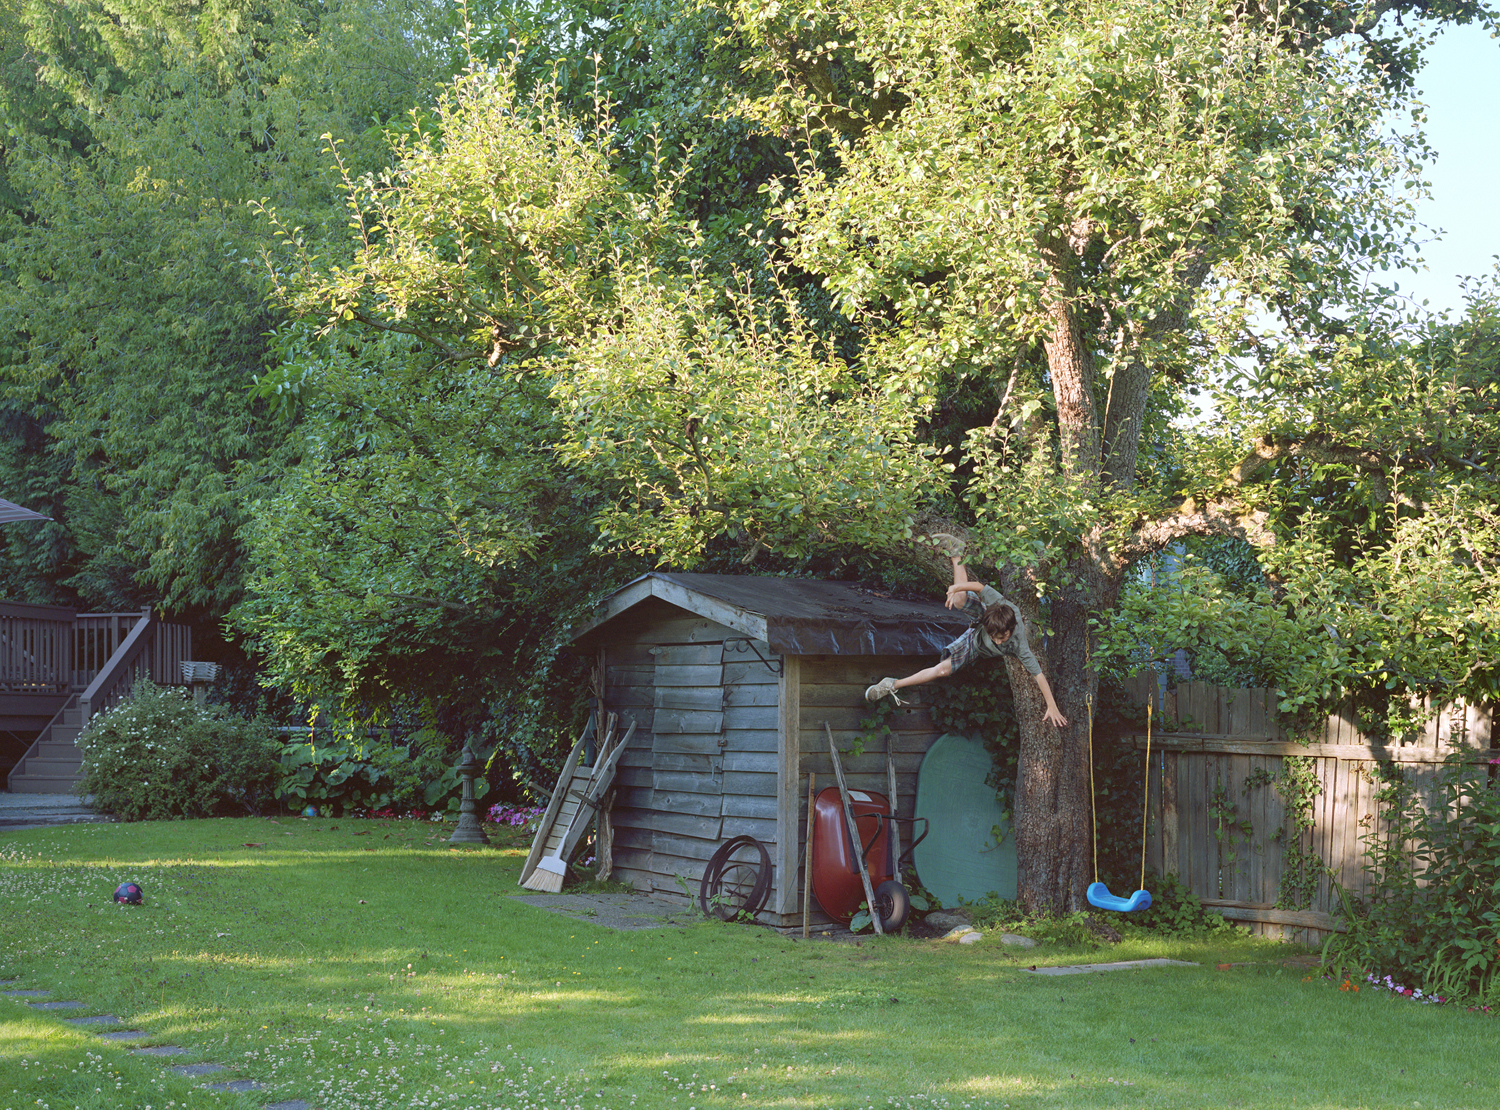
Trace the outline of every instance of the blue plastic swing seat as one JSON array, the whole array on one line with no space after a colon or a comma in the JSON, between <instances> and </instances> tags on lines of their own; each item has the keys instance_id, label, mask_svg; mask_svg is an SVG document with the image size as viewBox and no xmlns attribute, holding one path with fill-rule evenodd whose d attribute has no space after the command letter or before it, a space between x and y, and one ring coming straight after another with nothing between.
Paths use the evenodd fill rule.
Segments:
<instances>
[{"instance_id":1,"label":"blue plastic swing seat","mask_svg":"<svg viewBox=\"0 0 1500 1110\"><path fill-rule=\"evenodd\" d=\"M1086 896L1089 903L1097 908L1120 912L1131 912L1143 910L1152 904L1151 894L1143 889L1136 890L1129 898L1123 898L1112 895L1104 884L1096 881L1087 888Z\"/></svg>"}]
</instances>

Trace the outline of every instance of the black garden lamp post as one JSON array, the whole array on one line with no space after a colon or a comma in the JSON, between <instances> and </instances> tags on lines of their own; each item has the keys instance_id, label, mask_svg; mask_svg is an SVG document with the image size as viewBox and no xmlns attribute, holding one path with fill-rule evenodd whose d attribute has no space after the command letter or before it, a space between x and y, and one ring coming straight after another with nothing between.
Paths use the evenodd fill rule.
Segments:
<instances>
[{"instance_id":1,"label":"black garden lamp post","mask_svg":"<svg viewBox=\"0 0 1500 1110\"><path fill-rule=\"evenodd\" d=\"M450 839L450 843L486 845L490 843L476 814L474 779L482 770L482 763L466 742L456 768L462 780L462 794L458 824Z\"/></svg>"}]
</instances>

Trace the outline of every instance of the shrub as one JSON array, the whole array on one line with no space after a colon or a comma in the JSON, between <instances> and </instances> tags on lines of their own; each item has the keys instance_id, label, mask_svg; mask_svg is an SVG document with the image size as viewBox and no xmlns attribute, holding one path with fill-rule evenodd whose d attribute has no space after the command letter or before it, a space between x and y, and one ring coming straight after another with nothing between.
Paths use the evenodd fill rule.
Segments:
<instances>
[{"instance_id":1,"label":"shrub","mask_svg":"<svg viewBox=\"0 0 1500 1110\"><path fill-rule=\"evenodd\" d=\"M1500 786L1483 770L1452 760L1438 773L1429 807L1407 776L1393 767L1382 768L1383 789L1377 796L1387 828L1365 836L1373 884L1363 901L1338 889L1348 932L1330 938L1323 949L1325 967L1359 969L1378 977L1388 977L1431 995L1493 1003L1500 998Z\"/></svg>"},{"instance_id":2,"label":"shrub","mask_svg":"<svg viewBox=\"0 0 1500 1110\"><path fill-rule=\"evenodd\" d=\"M1085 912L1055 915L1026 915L1016 901L1000 899L994 895L964 905L975 925L985 929L1020 933L1031 938L1065 947L1098 947L1110 929L1124 934L1136 930L1146 930L1174 937L1201 937L1216 933L1231 934L1245 931L1220 915L1204 909L1199 899L1173 874L1162 876L1153 873L1148 876L1147 889L1152 893L1152 905L1144 911L1125 913L1108 912L1091 909Z\"/></svg>"},{"instance_id":3,"label":"shrub","mask_svg":"<svg viewBox=\"0 0 1500 1110\"><path fill-rule=\"evenodd\" d=\"M404 744L349 734L334 734L327 742L315 739L288 741L280 750L280 783L278 794L288 806L299 810L310 804L326 815L383 810L402 812L417 810L457 813L462 783L451 758L446 757L436 739L417 734ZM487 791L482 779L476 782L476 797L482 797Z\"/></svg>"},{"instance_id":4,"label":"shrub","mask_svg":"<svg viewBox=\"0 0 1500 1110\"><path fill-rule=\"evenodd\" d=\"M245 812L258 814L272 803L278 778L275 742L266 721L238 717L221 708L198 708L182 690L139 680L129 698L87 722L78 742L83 754L83 777L77 788L80 793L94 795L96 807L128 821L196 817Z\"/></svg>"},{"instance_id":5,"label":"shrub","mask_svg":"<svg viewBox=\"0 0 1500 1110\"><path fill-rule=\"evenodd\" d=\"M1153 873L1147 879L1147 887L1152 897L1152 904L1146 910L1123 915L1128 924L1172 936L1193 937L1219 932L1234 932L1242 927L1236 926L1220 914L1205 910L1197 896L1174 874L1160 875Z\"/></svg>"}]
</instances>

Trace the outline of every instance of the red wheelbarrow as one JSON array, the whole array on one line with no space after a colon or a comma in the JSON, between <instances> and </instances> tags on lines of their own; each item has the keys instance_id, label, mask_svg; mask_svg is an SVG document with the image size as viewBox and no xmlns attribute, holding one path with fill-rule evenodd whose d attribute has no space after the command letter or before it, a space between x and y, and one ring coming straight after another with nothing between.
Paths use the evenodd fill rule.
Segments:
<instances>
[{"instance_id":1,"label":"red wheelbarrow","mask_svg":"<svg viewBox=\"0 0 1500 1110\"><path fill-rule=\"evenodd\" d=\"M890 831L894 822L926 819L900 819L892 816L887 796L874 791L848 790L859 844L850 838L838 787L828 787L816 793L811 844L811 886L818 903L829 916L847 926L866 898L855 852L864 857L875 896L875 905L883 932L899 931L910 913L910 900L906 889L899 879L899 863L904 860L915 842L895 859Z\"/></svg>"}]
</instances>

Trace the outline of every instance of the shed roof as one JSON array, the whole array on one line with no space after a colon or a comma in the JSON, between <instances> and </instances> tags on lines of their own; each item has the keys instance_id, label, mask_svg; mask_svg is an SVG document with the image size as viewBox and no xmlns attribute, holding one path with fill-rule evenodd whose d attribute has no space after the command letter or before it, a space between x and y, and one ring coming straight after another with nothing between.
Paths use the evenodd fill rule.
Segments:
<instances>
[{"instance_id":1,"label":"shed roof","mask_svg":"<svg viewBox=\"0 0 1500 1110\"><path fill-rule=\"evenodd\" d=\"M768 576L652 572L629 583L603 601L588 620L573 629L569 638L576 640L598 631L607 623L650 598L657 598L766 642L775 653L786 655L935 655L969 625L968 619L936 602L899 600L850 583L792 579Z\"/></svg>"}]
</instances>

